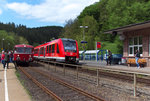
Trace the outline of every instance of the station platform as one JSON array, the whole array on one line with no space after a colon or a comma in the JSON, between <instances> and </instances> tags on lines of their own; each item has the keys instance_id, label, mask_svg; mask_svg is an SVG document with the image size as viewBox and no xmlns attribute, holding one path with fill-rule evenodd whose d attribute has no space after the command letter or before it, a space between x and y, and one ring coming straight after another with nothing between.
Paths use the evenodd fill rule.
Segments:
<instances>
[{"instance_id":1,"label":"station platform","mask_svg":"<svg viewBox=\"0 0 150 101\"><path fill-rule=\"evenodd\" d=\"M2 66L2 64L0 64L0 101L31 101L31 99L24 88L21 84L20 82L17 78L15 72L16 71L14 66L13 63L10 63L9 65L9 69L8 69L5 71Z\"/></svg>"},{"instance_id":2,"label":"station platform","mask_svg":"<svg viewBox=\"0 0 150 101\"><path fill-rule=\"evenodd\" d=\"M127 65L117 65L119 64L105 65L107 64L106 61L81 61L81 59L79 63L82 65L82 64L85 65L90 66L94 66L98 68L107 68L115 70L119 70L122 71L120 70L124 71L135 72L146 74L150 74L150 67L143 67L139 68L139 69L135 66L128 67Z\"/></svg>"}]
</instances>

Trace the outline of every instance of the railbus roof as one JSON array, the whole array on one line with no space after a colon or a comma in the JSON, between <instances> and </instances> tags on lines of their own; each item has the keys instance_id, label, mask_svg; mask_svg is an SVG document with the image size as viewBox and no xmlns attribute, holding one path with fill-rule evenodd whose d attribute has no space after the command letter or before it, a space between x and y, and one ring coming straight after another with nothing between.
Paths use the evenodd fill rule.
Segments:
<instances>
[{"instance_id":1,"label":"railbus roof","mask_svg":"<svg viewBox=\"0 0 150 101\"><path fill-rule=\"evenodd\" d=\"M16 47L25 47L34 48L32 45L20 44L18 45L13 46Z\"/></svg>"}]
</instances>

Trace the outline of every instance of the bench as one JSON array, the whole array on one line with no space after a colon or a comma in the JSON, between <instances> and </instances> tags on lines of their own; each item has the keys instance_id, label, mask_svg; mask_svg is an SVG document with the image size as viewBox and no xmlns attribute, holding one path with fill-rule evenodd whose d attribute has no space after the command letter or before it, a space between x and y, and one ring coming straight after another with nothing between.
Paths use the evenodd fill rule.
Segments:
<instances>
[{"instance_id":1,"label":"bench","mask_svg":"<svg viewBox=\"0 0 150 101\"><path fill-rule=\"evenodd\" d=\"M146 64L146 59L139 59L138 62L141 67L144 67ZM131 64L136 64L136 60L132 58L133 59L128 59L127 62L128 66L131 66Z\"/></svg>"}]
</instances>

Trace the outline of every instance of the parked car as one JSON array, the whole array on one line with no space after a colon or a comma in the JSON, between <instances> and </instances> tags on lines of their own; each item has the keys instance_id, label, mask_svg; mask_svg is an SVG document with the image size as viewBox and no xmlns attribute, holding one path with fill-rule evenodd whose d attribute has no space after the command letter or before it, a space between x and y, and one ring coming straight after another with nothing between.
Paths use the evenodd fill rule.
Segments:
<instances>
[{"instance_id":1,"label":"parked car","mask_svg":"<svg viewBox=\"0 0 150 101\"><path fill-rule=\"evenodd\" d=\"M121 64L121 60L123 55L121 54L112 54L112 64Z\"/></svg>"}]
</instances>

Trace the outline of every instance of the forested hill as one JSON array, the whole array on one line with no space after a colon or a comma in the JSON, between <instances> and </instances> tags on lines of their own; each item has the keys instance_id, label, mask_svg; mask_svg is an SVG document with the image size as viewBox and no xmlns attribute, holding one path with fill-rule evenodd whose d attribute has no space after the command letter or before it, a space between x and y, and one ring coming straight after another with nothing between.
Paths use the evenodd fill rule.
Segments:
<instances>
[{"instance_id":1,"label":"forested hill","mask_svg":"<svg viewBox=\"0 0 150 101\"><path fill-rule=\"evenodd\" d=\"M22 25L15 25L14 23L10 23L6 24L0 23L0 30L4 30L8 32L9 33L13 32L15 35L23 37L29 42L29 44L36 46L36 45L41 44L45 42L47 42L51 40L53 38L59 38L60 34L61 35L63 27L57 26L48 26L44 27L32 28L27 28L26 26Z\"/></svg>"},{"instance_id":2,"label":"forested hill","mask_svg":"<svg viewBox=\"0 0 150 101\"><path fill-rule=\"evenodd\" d=\"M95 42L98 41L102 42L102 48L100 49L109 49L114 53L121 53L122 51L122 43L118 38L118 36L114 36L107 34L103 34L104 31L119 27L124 26L130 24L142 22L149 20L150 20L150 0L100 0L100 1L93 4L85 8L78 17L74 20L69 20L64 28L64 37L72 38L77 40L78 41L80 50L83 50L82 45L80 42L83 40L83 28L78 27L81 26L87 26L89 27L85 29L85 41L89 42L88 43L86 46L86 49L91 50L91 49L95 49Z\"/></svg>"},{"instance_id":3,"label":"forested hill","mask_svg":"<svg viewBox=\"0 0 150 101\"><path fill-rule=\"evenodd\" d=\"M27 36L23 36L30 42L28 43L33 44L35 45L37 43L41 44L42 43L52 41L50 40L59 38L62 33L63 27L57 26L46 26L48 27L43 27L33 28L29 28L28 31L28 35ZM20 35L22 36L24 35Z\"/></svg>"}]
</instances>

